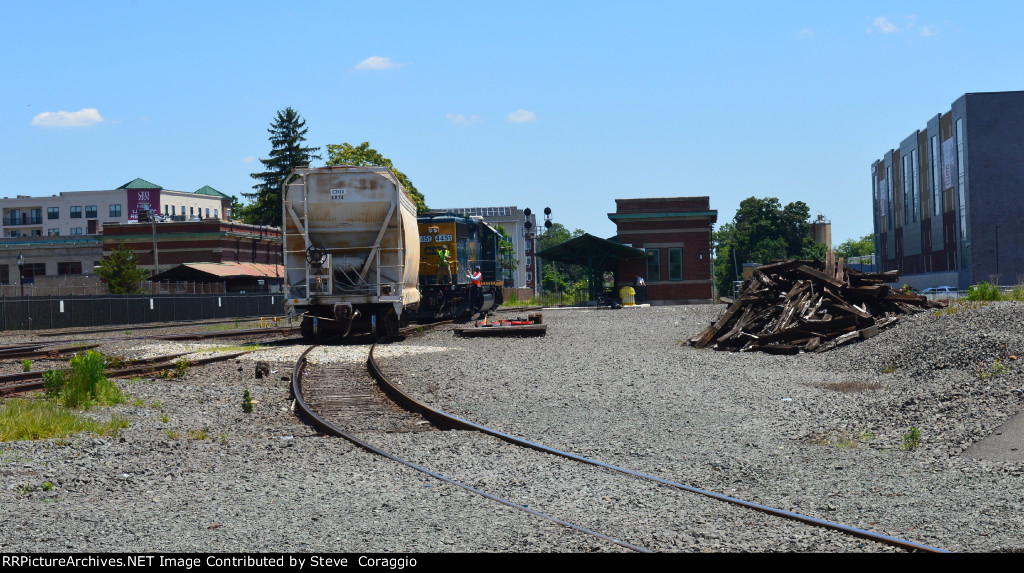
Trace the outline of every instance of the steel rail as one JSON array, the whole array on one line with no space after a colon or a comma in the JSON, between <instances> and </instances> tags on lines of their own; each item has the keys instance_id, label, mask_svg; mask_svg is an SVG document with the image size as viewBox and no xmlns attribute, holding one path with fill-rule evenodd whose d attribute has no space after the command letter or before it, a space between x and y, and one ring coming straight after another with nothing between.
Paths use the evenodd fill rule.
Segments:
<instances>
[{"instance_id":1,"label":"steel rail","mask_svg":"<svg viewBox=\"0 0 1024 573\"><path fill-rule=\"evenodd\" d=\"M384 457L443 481L507 506L615 544L634 551L645 553L653 553L651 550L625 542L510 501L452 479L380 449L344 431L315 413L306 403L302 395L302 371L306 362L306 355L316 347L315 345L307 348L296 361L292 378L292 390L296 406L312 425L327 434L341 437L367 451ZM372 359L372 345L369 357Z\"/></svg>"},{"instance_id":2,"label":"steel rail","mask_svg":"<svg viewBox=\"0 0 1024 573\"><path fill-rule=\"evenodd\" d=\"M374 345L371 349L367 363L368 368L382 390L403 407L417 412L438 425L478 431L521 446L645 479L779 517L829 529L865 539L908 550L936 553L949 553L949 551L878 533L743 500L610 464L533 442L478 424L463 419L426 405L412 398L397 388L387 379L373 355Z\"/></svg>"}]
</instances>

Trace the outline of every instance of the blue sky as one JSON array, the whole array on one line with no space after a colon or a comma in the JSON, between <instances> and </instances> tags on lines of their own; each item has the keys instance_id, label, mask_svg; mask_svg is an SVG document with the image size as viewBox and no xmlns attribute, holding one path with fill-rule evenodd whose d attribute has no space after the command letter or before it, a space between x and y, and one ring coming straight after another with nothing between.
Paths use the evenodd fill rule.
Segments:
<instances>
[{"instance_id":1,"label":"blue sky","mask_svg":"<svg viewBox=\"0 0 1024 573\"><path fill-rule=\"evenodd\" d=\"M966 92L1024 90L1024 2L730 2L439 2L272 2L104 0L70 2L4 2L5 30L0 39L2 196L55 194L64 191L111 189L139 176L172 190L193 191L207 184L231 196L250 191L270 147L267 130L279 110L292 106L308 124L307 145L320 146L368 141L411 178L431 207L491 206L552 207L554 221L604 237L616 233L607 216L618 198L708 195L721 223L731 221L741 200L753 196L803 202L832 221L834 243L871 233L870 164Z\"/></svg>"}]
</instances>

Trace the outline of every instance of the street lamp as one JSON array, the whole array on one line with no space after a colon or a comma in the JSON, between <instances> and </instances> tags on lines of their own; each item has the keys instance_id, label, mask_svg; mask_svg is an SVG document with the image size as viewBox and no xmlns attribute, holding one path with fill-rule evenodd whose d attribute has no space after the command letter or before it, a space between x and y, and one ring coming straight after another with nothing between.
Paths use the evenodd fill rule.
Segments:
<instances>
[{"instance_id":1,"label":"street lamp","mask_svg":"<svg viewBox=\"0 0 1024 573\"><path fill-rule=\"evenodd\" d=\"M22 253L19 253L17 259L17 263L19 270L19 280L21 296L23 297L24 295L23 270L25 259Z\"/></svg>"}]
</instances>

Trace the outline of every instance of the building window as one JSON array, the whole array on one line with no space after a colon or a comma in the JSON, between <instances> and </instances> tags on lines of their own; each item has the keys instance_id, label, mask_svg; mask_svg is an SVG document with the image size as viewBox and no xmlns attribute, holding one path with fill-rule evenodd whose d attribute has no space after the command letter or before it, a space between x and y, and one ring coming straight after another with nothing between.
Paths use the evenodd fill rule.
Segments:
<instances>
[{"instance_id":1,"label":"building window","mask_svg":"<svg viewBox=\"0 0 1024 573\"><path fill-rule=\"evenodd\" d=\"M81 262L58 262L57 265L58 275L82 275L82 266Z\"/></svg>"},{"instance_id":2,"label":"building window","mask_svg":"<svg viewBox=\"0 0 1024 573\"><path fill-rule=\"evenodd\" d=\"M32 279L38 276L46 276L45 263L31 263L33 264L26 263L22 271L23 275L22 276L26 279Z\"/></svg>"},{"instance_id":3,"label":"building window","mask_svg":"<svg viewBox=\"0 0 1024 573\"><path fill-rule=\"evenodd\" d=\"M956 141L957 153L958 191L960 215L960 221L961 239L966 239L967 235L967 213L966 198L965 179L966 173L964 142L964 134L963 119L961 118L956 120Z\"/></svg>"},{"instance_id":4,"label":"building window","mask_svg":"<svg viewBox=\"0 0 1024 573\"><path fill-rule=\"evenodd\" d=\"M30 233L31 236L42 236L42 234L41 230L37 229L33 230Z\"/></svg>"},{"instance_id":5,"label":"building window","mask_svg":"<svg viewBox=\"0 0 1024 573\"><path fill-rule=\"evenodd\" d=\"M660 249L646 249L647 263L647 282L657 281L661 281L661 270Z\"/></svg>"},{"instance_id":6,"label":"building window","mask_svg":"<svg viewBox=\"0 0 1024 573\"><path fill-rule=\"evenodd\" d=\"M3 265L0 265L0 284L10 284L9 273L9 268L7 264Z\"/></svg>"},{"instance_id":7,"label":"building window","mask_svg":"<svg viewBox=\"0 0 1024 573\"><path fill-rule=\"evenodd\" d=\"M527 272L526 275L526 279L528 282L532 282L533 280L533 275L531 272Z\"/></svg>"},{"instance_id":8,"label":"building window","mask_svg":"<svg viewBox=\"0 0 1024 573\"><path fill-rule=\"evenodd\" d=\"M210 210L211 209L207 208L205 210L205 217L208 218L210 217Z\"/></svg>"},{"instance_id":9,"label":"building window","mask_svg":"<svg viewBox=\"0 0 1024 573\"><path fill-rule=\"evenodd\" d=\"M85 206L85 214L86 218L93 218L93 219L97 218L97 208L96 204L91 206Z\"/></svg>"},{"instance_id":10,"label":"building window","mask_svg":"<svg viewBox=\"0 0 1024 573\"><path fill-rule=\"evenodd\" d=\"M938 140L938 136L932 136L930 142L930 152L932 180L932 190L933 216L940 216L942 212L942 197L940 185L940 150Z\"/></svg>"},{"instance_id":11,"label":"building window","mask_svg":"<svg viewBox=\"0 0 1024 573\"><path fill-rule=\"evenodd\" d=\"M889 165L886 169L886 189L884 190L886 193L888 205L888 215L887 219L888 225L888 230L891 231L894 229L895 218L894 201L894 186L892 182L892 167Z\"/></svg>"},{"instance_id":12,"label":"building window","mask_svg":"<svg viewBox=\"0 0 1024 573\"><path fill-rule=\"evenodd\" d=\"M52 220L59 219L59 207L47 207L47 219Z\"/></svg>"},{"instance_id":13,"label":"building window","mask_svg":"<svg viewBox=\"0 0 1024 573\"><path fill-rule=\"evenodd\" d=\"M59 229L55 228L51 228L47 230L47 235L50 236L59 236Z\"/></svg>"},{"instance_id":14,"label":"building window","mask_svg":"<svg viewBox=\"0 0 1024 573\"><path fill-rule=\"evenodd\" d=\"M13 230L9 232L9 237L13 238L17 238L20 237L20 231L14 230Z\"/></svg>"},{"instance_id":15,"label":"building window","mask_svg":"<svg viewBox=\"0 0 1024 573\"><path fill-rule=\"evenodd\" d=\"M121 217L121 204L114 204L109 206L109 216L112 218L117 218Z\"/></svg>"},{"instance_id":16,"label":"building window","mask_svg":"<svg viewBox=\"0 0 1024 573\"><path fill-rule=\"evenodd\" d=\"M920 203L921 194L920 192L919 169L919 162L918 149L913 149L911 156L911 172L912 214L913 222L919 221L921 208Z\"/></svg>"},{"instance_id":17,"label":"building window","mask_svg":"<svg viewBox=\"0 0 1024 573\"><path fill-rule=\"evenodd\" d=\"M83 228L79 227L73 227L75 228L71 228L70 233L72 235L82 235L83 233Z\"/></svg>"},{"instance_id":18,"label":"building window","mask_svg":"<svg viewBox=\"0 0 1024 573\"><path fill-rule=\"evenodd\" d=\"M82 218L82 206L70 206L70 218Z\"/></svg>"},{"instance_id":19,"label":"building window","mask_svg":"<svg viewBox=\"0 0 1024 573\"><path fill-rule=\"evenodd\" d=\"M525 259L525 265L527 268L531 267L531 265L532 257L526 256Z\"/></svg>"},{"instance_id":20,"label":"building window","mask_svg":"<svg viewBox=\"0 0 1024 573\"><path fill-rule=\"evenodd\" d=\"M218 209L214 209L213 212L214 219L215 218L219 218Z\"/></svg>"},{"instance_id":21,"label":"building window","mask_svg":"<svg viewBox=\"0 0 1024 573\"><path fill-rule=\"evenodd\" d=\"M668 248L668 280L679 281L683 280L682 248Z\"/></svg>"}]
</instances>

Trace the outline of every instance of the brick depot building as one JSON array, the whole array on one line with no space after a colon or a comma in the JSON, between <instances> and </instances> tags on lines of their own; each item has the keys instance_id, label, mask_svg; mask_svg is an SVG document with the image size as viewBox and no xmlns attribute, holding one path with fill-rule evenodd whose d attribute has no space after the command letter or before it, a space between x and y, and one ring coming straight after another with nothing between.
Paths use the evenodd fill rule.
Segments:
<instances>
[{"instance_id":1,"label":"brick depot building","mask_svg":"<svg viewBox=\"0 0 1024 573\"><path fill-rule=\"evenodd\" d=\"M620 261L618 273L619 286L633 285L636 275L641 274L646 282L646 301L655 305L712 303L714 299L712 248L712 226L717 220L717 211L710 209L709 196L693 197L626 199L616 199L616 212L607 215L617 225L617 239L620 244L644 250L647 256L646 260Z\"/></svg>"},{"instance_id":2,"label":"brick depot building","mask_svg":"<svg viewBox=\"0 0 1024 573\"><path fill-rule=\"evenodd\" d=\"M126 245L134 250L138 258L140 267L158 272L186 263L256 263L280 266L282 262L281 232L278 228L209 219L191 222L125 224L109 223L104 225L102 238L103 244L103 256L107 256L121 245ZM156 242L156 257L154 257L154 238Z\"/></svg>"}]
</instances>

